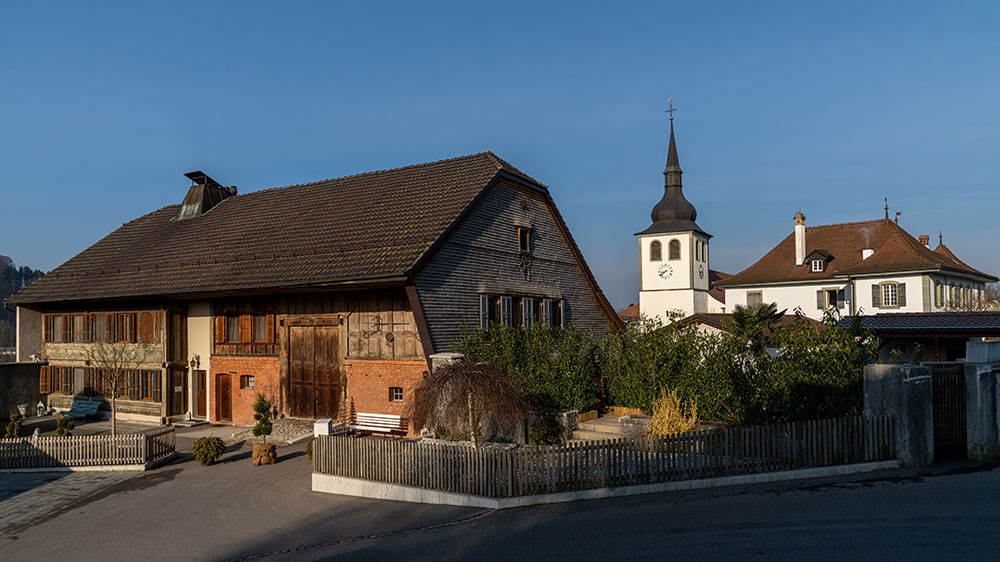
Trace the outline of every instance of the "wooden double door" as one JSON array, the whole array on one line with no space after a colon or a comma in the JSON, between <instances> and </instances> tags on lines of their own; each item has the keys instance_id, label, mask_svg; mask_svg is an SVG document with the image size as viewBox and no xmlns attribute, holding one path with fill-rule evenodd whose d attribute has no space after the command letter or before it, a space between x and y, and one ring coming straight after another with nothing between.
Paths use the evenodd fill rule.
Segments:
<instances>
[{"instance_id":1,"label":"wooden double door","mask_svg":"<svg viewBox=\"0 0 1000 562\"><path fill-rule=\"evenodd\" d=\"M342 400L343 386L340 358L339 326L334 322L327 323L316 322L306 325L290 325L287 329L287 353L289 388L289 410L292 417L316 419L327 418L338 419L341 415L340 409Z\"/></svg>"}]
</instances>

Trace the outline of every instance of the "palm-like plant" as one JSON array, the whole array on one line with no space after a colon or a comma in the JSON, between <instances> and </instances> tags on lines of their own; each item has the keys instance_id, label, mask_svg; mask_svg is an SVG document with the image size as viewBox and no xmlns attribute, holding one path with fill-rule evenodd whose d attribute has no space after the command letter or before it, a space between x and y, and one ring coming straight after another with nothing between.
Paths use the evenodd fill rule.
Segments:
<instances>
[{"instance_id":1,"label":"palm-like plant","mask_svg":"<svg viewBox=\"0 0 1000 562\"><path fill-rule=\"evenodd\" d=\"M758 305L747 307L737 304L734 309L732 320L732 329L733 333L744 337L759 345L765 344L765 337L772 333L777 324L785 314L787 309L778 311L775 303L763 303Z\"/></svg>"}]
</instances>

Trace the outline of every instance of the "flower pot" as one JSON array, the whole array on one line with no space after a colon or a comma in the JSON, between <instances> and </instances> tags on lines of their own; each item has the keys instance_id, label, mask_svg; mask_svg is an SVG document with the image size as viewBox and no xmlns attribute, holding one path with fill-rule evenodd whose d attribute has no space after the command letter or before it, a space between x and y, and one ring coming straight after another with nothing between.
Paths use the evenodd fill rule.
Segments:
<instances>
[{"instance_id":1,"label":"flower pot","mask_svg":"<svg viewBox=\"0 0 1000 562\"><path fill-rule=\"evenodd\" d=\"M252 455L253 463L256 467L262 464L274 464L277 459L275 445L271 444L263 444L255 443L253 446L253 451Z\"/></svg>"}]
</instances>

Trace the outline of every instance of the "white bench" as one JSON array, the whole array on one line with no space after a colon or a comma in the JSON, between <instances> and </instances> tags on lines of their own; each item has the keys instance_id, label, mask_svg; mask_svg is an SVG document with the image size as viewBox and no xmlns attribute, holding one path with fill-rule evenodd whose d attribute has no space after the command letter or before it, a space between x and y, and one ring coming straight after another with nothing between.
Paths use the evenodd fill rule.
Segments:
<instances>
[{"instance_id":1,"label":"white bench","mask_svg":"<svg viewBox=\"0 0 1000 562\"><path fill-rule=\"evenodd\" d=\"M353 430L379 432L383 433L402 432L406 433L407 427L407 420L398 415L393 415L356 412L354 423L348 426Z\"/></svg>"}]
</instances>

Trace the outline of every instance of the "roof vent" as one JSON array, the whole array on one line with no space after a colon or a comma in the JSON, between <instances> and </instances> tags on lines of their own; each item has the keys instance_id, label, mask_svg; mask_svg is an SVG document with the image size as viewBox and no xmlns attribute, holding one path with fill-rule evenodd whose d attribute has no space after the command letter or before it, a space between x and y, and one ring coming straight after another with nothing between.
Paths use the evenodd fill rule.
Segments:
<instances>
[{"instance_id":1,"label":"roof vent","mask_svg":"<svg viewBox=\"0 0 1000 562\"><path fill-rule=\"evenodd\" d=\"M870 257L874 252L874 250L870 248L866 248L861 250L862 256L862 260L864 260Z\"/></svg>"},{"instance_id":2,"label":"roof vent","mask_svg":"<svg viewBox=\"0 0 1000 562\"><path fill-rule=\"evenodd\" d=\"M201 171L194 171L185 174L193 183L173 220L177 221L196 218L204 214L228 197L236 195L237 191L236 186L226 187L222 186L208 175Z\"/></svg>"},{"instance_id":3,"label":"roof vent","mask_svg":"<svg viewBox=\"0 0 1000 562\"><path fill-rule=\"evenodd\" d=\"M929 235L920 235L919 238L920 243L926 247L929 247Z\"/></svg>"}]
</instances>

